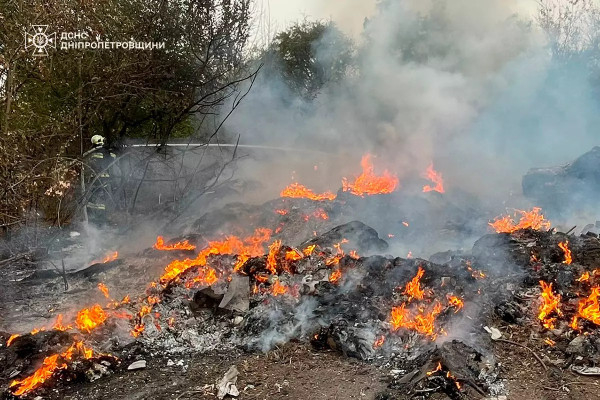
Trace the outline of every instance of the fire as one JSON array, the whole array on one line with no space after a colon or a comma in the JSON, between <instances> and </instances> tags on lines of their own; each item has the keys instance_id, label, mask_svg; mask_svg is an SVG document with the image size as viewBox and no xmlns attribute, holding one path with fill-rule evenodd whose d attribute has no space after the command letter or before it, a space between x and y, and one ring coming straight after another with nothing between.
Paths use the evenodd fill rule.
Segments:
<instances>
[{"instance_id":1,"label":"fire","mask_svg":"<svg viewBox=\"0 0 600 400\"><path fill-rule=\"evenodd\" d=\"M547 338L545 338L544 341L547 345L551 346L555 346L556 342L554 340Z\"/></svg>"},{"instance_id":2,"label":"fire","mask_svg":"<svg viewBox=\"0 0 600 400\"><path fill-rule=\"evenodd\" d=\"M240 258L235 266L236 270L240 269L245 261L250 257L255 257L264 254L263 244L269 240L271 235L271 230L264 228L257 228L252 236L242 239L235 236L230 236L221 241L215 241L209 242L208 246L201 251L195 259L175 260L168 265L160 279L161 285L166 285L173 280L177 278L192 267L201 267L205 266L210 255L223 254L238 254ZM240 260L244 260L240 264Z\"/></svg>"},{"instance_id":3,"label":"fire","mask_svg":"<svg viewBox=\"0 0 600 400\"><path fill-rule=\"evenodd\" d=\"M420 281L423 276L425 272L423 268L419 266L417 274L412 280L407 283L403 294L409 296L409 301L415 299L419 300L423 299L425 295L425 291L421 287Z\"/></svg>"},{"instance_id":4,"label":"fire","mask_svg":"<svg viewBox=\"0 0 600 400\"><path fill-rule=\"evenodd\" d=\"M296 261L301 260L304 256L302 253L295 249L291 249L293 250L286 251L285 258L286 261Z\"/></svg>"},{"instance_id":5,"label":"fire","mask_svg":"<svg viewBox=\"0 0 600 400\"><path fill-rule=\"evenodd\" d=\"M276 209L275 212L283 216L283 215L287 215L288 214L288 210L282 209Z\"/></svg>"},{"instance_id":6,"label":"fire","mask_svg":"<svg viewBox=\"0 0 600 400\"><path fill-rule=\"evenodd\" d=\"M114 251L106 256L105 257L102 262L105 263L107 263L116 260L118 257L118 251Z\"/></svg>"},{"instance_id":7,"label":"fire","mask_svg":"<svg viewBox=\"0 0 600 400\"><path fill-rule=\"evenodd\" d=\"M454 307L455 307L455 313L456 313L461 309L464 307L464 301L460 298L459 297L448 294L447 296L449 304Z\"/></svg>"},{"instance_id":8,"label":"fire","mask_svg":"<svg viewBox=\"0 0 600 400\"><path fill-rule=\"evenodd\" d=\"M342 275L341 271L340 269L336 269L332 271L329 277L329 281L332 283L337 283L341 277Z\"/></svg>"},{"instance_id":9,"label":"fire","mask_svg":"<svg viewBox=\"0 0 600 400\"><path fill-rule=\"evenodd\" d=\"M385 341L385 337L386 336L382 335L381 336L377 338L373 344L373 348L375 349L380 347L383 346L383 345Z\"/></svg>"},{"instance_id":10,"label":"fire","mask_svg":"<svg viewBox=\"0 0 600 400\"><path fill-rule=\"evenodd\" d=\"M515 210L515 218L517 213L521 215L518 223L516 223L512 217L508 215L501 217L497 217L494 221L489 223L496 231L498 233L512 233L518 230L530 228L536 230L541 230L543 229L548 230L551 226L550 221L546 220L543 214L541 214L541 208L537 207L533 207L531 211Z\"/></svg>"},{"instance_id":11,"label":"fire","mask_svg":"<svg viewBox=\"0 0 600 400\"><path fill-rule=\"evenodd\" d=\"M582 273L582 275L575 281L581 282L585 282L590 280L590 273L587 271L586 271Z\"/></svg>"},{"instance_id":12,"label":"fire","mask_svg":"<svg viewBox=\"0 0 600 400\"><path fill-rule=\"evenodd\" d=\"M276 280L275 280L272 286L272 295L276 297L277 296L282 295L288 292L288 287L278 282L280 281Z\"/></svg>"},{"instance_id":13,"label":"fire","mask_svg":"<svg viewBox=\"0 0 600 400\"><path fill-rule=\"evenodd\" d=\"M343 191L349 191L353 194L358 196L382 194L389 194L396 190L399 184L398 177L392 174L388 171L384 170L381 176L375 174L370 154L365 154L361 159L362 174L355 178L354 182L350 182L345 178L343 178L342 183Z\"/></svg>"},{"instance_id":14,"label":"fire","mask_svg":"<svg viewBox=\"0 0 600 400\"><path fill-rule=\"evenodd\" d=\"M435 320L442 310L442 304L436 301L427 311L423 306L417 307L416 312L406 309L406 303L402 303L399 307L392 308L391 317L391 325L393 332L401 328L412 330L430 337L433 341L437 337L437 333L435 329Z\"/></svg>"},{"instance_id":15,"label":"fire","mask_svg":"<svg viewBox=\"0 0 600 400\"><path fill-rule=\"evenodd\" d=\"M312 215L317 219L328 220L329 218L328 214L321 208L315 210Z\"/></svg>"},{"instance_id":16,"label":"fire","mask_svg":"<svg viewBox=\"0 0 600 400\"><path fill-rule=\"evenodd\" d=\"M445 192L444 188L442 175L433 168L433 163L431 163L423 175L425 178L433 182L436 186L425 185L423 188L423 192L428 192L435 191L441 193Z\"/></svg>"},{"instance_id":17,"label":"fire","mask_svg":"<svg viewBox=\"0 0 600 400\"><path fill-rule=\"evenodd\" d=\"M442 367L441 362L438 362L437 366L434 370L428 371L426 373L427 376L430 376L436 373L437 372L442 370Z\"/></svg>"},{"instance_id":18,"label":"fire","mask_svg":"<svg viewBox=\"0 0 600 400\"><path fill-rule=\"evenodd\" d=\"M317 246L313 244L308 246L302 251L305 256L309 256L312 255L312 254L316 247Z\"/></svg>"},{"instance_id":19,"label":"fire","mask_svg":"<svg viewBox=\"0 0 600 400\"><path fill-rule=\"evenodd\" d=\"M560 309L560 302L561 298L560 294L553 294L552 289L552 283L548 284L543 281L539 281L542 289L541 298L542 303L540 304L539 309L538 319L542 322L544 327L548 329L554 329L555 325L556 317L548 317L553 313L561 317L562 313Z\"/></svg>"},{"instance_id":20,"label":"fire","mask_svg":"<svg viewBox=\"0 0 600 400\"><path fill-rule=\"evenodd\" d=\"M76 356L86 359L91 359L93 356L93 350L88 348L81 342L75 342L65 352L46 357L43 361L41 367L36 370L33 374L21 380L15 380L10 383L10 388L13 388L13 394L17 396L21 396L29 393L36 389L53 376L56 371L67 368L67 362L72 360Z\"/></svg>"},{"instance_id":21,"label":"fire","mask_svg":"<svg viewBox=\"0 0 600 400\"><path fill-rule=\"evenodd\" d=\"M9 338L6 343L6 346L9 347L15 339L21 336L20 334L12 334Z\"/></svg>"},{"instance_id":22,"label":"fire","mask_svg":"<svg viewBox=\"0 0 600 400\"><path fill-rule=\"evenodd\" d=\"M580 317L592 322L597 325L600 325L600 306L598 302L598 298L600 295L600 287L597 286L592 288L592 291L588 298L580 299L578 306L578 315L574 317L571 327L575 326L574 330L577 329L577 318Z\"/></svg>"},{"instance_id":23,"label":"fire","mask_svg":"<svg viewBox=\"0 0 600 400\"><path fill-rule=\"evenodd\" d=\"M335 194L329 191L319 194L314 193L312 190L296 182L291 184L282 190L280 194L281 197L298 198L305 198L317 201L332 200L336 198Z\"/></svg>"},{"instance_id":24,"label":"fire","mask_svg":"<svg viewBox=\"0 0 600 400\"><path fill-rule=\"evenodd\" d=\"M61 331L65 331L73 328L72 327L71 325L63 325L63 316L62 314L58 314L52 329Z\"/></svg>"},{"instance_id":25,"label":"fire","mask_svg":"<svg viewBox=\"0 0 600 400\"><path fill-rule=\"evenodd\" d=\"M102 324L103 324L107 317L106 313L104 311L100 305L97 304L89 308L85 308L79 311L76 317L76 324L79 329L84 332L90 333L93 329Z\"/></svg>"},{"instance_id":26,"label":"fire","mask_svg":"<svg viewBox=\"0 0 600 400\"><path fill-rule=\"evenodd\" d=\"M558 245L560 249L564 252L564 259L563 263L569 265L572 263L572 255L571 251L568 246L569 243L568 240L563 241L565 242L560 242Z\"/></svg>"},{"instance_id":27,"label":"fire","mask_svg":"<svg viewBox=\"0 0 600 400\"><path fill-rule=\"evenodd\" d=\"M466 261L466 266L467 270L471 272L471 276L476 279L482 279L486 277L485 273L481 271L473 269L469 260Z\"/></svg>"},{"instance_id":28,"label":"fire","mask_svg":"<svg viewBox=\"0 0 600 400\"><path fill-rule=\"evenodd\" d=\"M214 284L218 281L218 277L217 273L215 269L207 266L199 268L196 274L193 279L187 282L185 286L188 288L192 288L196 285L203 286L209 286ZM155 302L151 302L150 297L149 298L149 304L152 305L157 303Z\"/></svg>"},{"instance_id":29,"label":"fire","mask_svg":"<svg viewBox=\"0 0 600 400\"><path fill-rule=\"evenodd\" d=\"M346 239L341 239L343 240L339 243L333 245L333 246L336 250L336 254L331 257L330 257L325 260L325 264L328 266L334 265L338 265L340 260L344 257L345 253L341 247L342 243L348 242L347 241Z\"/></svg>"},{"instance_id":30,"label":"fire","mask_svg":"<svg viewBox=\"0 0 600 400\"><path fill-rule=\"evenodd\" d=\"M355 250L350 250L348 254L351 258L355 259L359 259L360 257L357 251Z\"/></svg>"},{"instance_id":31,"label":"fire","mask_svg":"<svg viewBox=\"0 0 600 400\"><path fill-rule=\"evenodd\" d=\"M192 244L187 240L170 245L164 245L164 239L162 236L158 236L156 242L153 246L154 249L159 250L165 251L180 250L195 250L196 246Z\"/></svg>"},{"instance_id":32,"label":"fire","mask_svg":"<svg viewBox=\"0 0 600 400\"><path fill-rule=\"evenodd\" d=\"M275 240L269 247L269 252L267 258L266 267L273 275L277 274L277 264L276 257L281 247L281 240Z\"/></svg>"},{"instance_id":33,"label":"fire","mask_svg":"<svg viewBox=\"0 0 600 400\"><path fill-rule=\"evenodd\" d=\"M102 292L105 297L105 298L110 299L109 293L109 289L108 288L104 283L100 282L98 285L98 289Z\"/></svg>"}]
</instances>

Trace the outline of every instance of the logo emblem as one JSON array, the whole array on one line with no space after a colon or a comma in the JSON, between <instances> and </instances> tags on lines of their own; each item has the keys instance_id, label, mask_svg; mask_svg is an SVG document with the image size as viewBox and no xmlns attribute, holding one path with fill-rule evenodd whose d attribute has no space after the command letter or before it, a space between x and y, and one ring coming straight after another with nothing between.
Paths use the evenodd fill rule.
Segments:
<instances>
[{"instance_id":1,"label":"logo emblem","mask_svg":"<svg viewBox=\"0 0 600 400\"><path fill-rule=\"evenodd\" d=\"M25 49L32 49L32 56L48 56L47 47L56 48L56 33L46 33L49 25L32 25L29 32L26 33L25 38Z\"/></svg>"}]
</instances>

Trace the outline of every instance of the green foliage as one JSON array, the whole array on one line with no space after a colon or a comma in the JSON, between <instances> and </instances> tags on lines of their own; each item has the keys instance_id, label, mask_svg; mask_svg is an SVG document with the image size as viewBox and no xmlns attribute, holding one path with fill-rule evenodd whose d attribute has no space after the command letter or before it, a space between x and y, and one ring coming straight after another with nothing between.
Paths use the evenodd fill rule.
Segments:
<instances>
[{"instance_id":1,"label":"green foliage","mask_svg":"<svg viewBox=\"0 0 600 400\"><path fill-rule=\"evenodd\" d=\"M164 142L174 136L189 136L207 128L198 125L198 116L218 114L219 109L235 91L243 66L242 53L248 38L248 26L251 0L109 0L98 2L82 2L74 0L56 0L45 2L14 0L0 4L0 140L0 151L4 155L0 164L0 178L9 185L0 189L0 225L15 222L31 202L41 199L56 179L54 171L64 168L65 160L76 160L90 147L89 138L97 133L106 137L109 143L115 143L125 137L141 137ZM24 49L24 34L31 25L48 25L48 32L85 32L91 41L108 41L165 42L164 49L51 49L49 57L33 57L30 49Z\"/></svg>"},{"instance_id":2,"label":"green foliage","mask_svg":"<svg viewBox=\"0 0 600 400\"><path fill-rule=\"evenodd\" d=\"M352 64L354 51L352 41L346 36L331 22L309 22L305 21L294 25L275 36L272 43L262 56L262 60L265 64L265 74L274 73L280 77L295 94L307 99L313 99L328 84L339 82L346 76Z\"/></svg>"}]
</instances>

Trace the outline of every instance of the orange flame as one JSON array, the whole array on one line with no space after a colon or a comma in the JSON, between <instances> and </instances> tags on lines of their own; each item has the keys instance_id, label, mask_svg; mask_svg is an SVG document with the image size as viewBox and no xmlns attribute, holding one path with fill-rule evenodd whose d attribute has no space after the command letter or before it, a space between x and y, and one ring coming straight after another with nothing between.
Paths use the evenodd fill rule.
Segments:
<instances>
[{"instance_id":1,"label":"orange flame","mask_svg":"<svg viewBox=\"0 0 600 400\"><path fill-rule=\"evenodd\" d=\"M325 260L325 264L328 266L335 265L339 264L339 261L343 258L345 254L342 248L341 247L342 243L344 243L348 241L345 239L341 239L343 240L339 243L333 245L333 246L336 250L336 254L331 257L330 257Z\"/></svg>"},{"instance_id":2,"label":"orange flame","mask_svg":"<svg viewBox=\"0 0 600 400\"><path fill-rule=\"evenodd\" d=\"M541 230L543 229L548 230L551 226L550 221L546 220L543 214L540 214L541 208L537 207L533 207L531 211L515 210L515 218L517 213L521 215L518 223L516 223L512 217L508 215L502 217L498 217L493 221L488 224L493 227L497 233L512 233L518 230L530 228L536 230Z\"/></svg>"},{"instance_id":3,"label":"orange flame","mask_svg":"<svg viewBox=\"0 0 600 400\"><path fill-rule=\"evenodd\" d=\"M361 159L362 174L355 178L354 182L350 182L345 178L343 178L342 183L343 191L349 191L353 194L358 196L382 194L389 194L396 190L399 184L398 177L385 170L380 177L374 173L374 168L372 163L370 154L365 154Z\"/></svg>"},{"instance_id":4,"label":"orange flame","mask_svg":"<svg viewBox=\"0 0 600 400\"><path fill-rule=\"evenodd\" d=\"M341 271L340 269L336 269L332 271L329 277L329 281L332 283L337 283L341 277L342 275Z\"/></svg>"},{"instance_id":5,"label":"orange flame","mask_svg":"<svg viewBox=\"0 0 600 400\"><path fill-rule=\"evenodd\" d=\"M281 247L281 240L275 240L269 247L269 252L267 258L266 267L271 273L272 274L277 274L277 262L276 257Z\"/></svg>"},{"instance_id":6,"label":"orange flame","mask_svg":"<svg viewBox=\"0 0 600 400\"><path fill-rule=\"evenodd\" d=\"M9 338L6 343L6 346L9 347L15 339L21 336L20 334L12 334Z\"/></svg>"},{"instance_id":7,"label":"orange flame","mask_svg":"<svg viewBox=\"0 0 600 400\"><path fill-rule=\"evenodd\" d=\"M279 209L275 210L275 212L281 215L285 215L288 214L288 210L282 209Z\"/></svg>"},{"instance_id":8,"label":"orange flame","mask_svg":"<svg viewBox=\"0 0 600 400\"><path fill-rule=\"evenodd\" d=\"M89 308L85 308L79 311L76 317L76 324L79 329L83 332L90 333L93 329L102 324L103 324L107 317L106 314L100 305L97 304Z\"/></svg>"},{"instance_id":9,"label":"orange flame","mask_svg":"<svg viewBox=\"0 0 600 400\"><path fill-rule=\"evenodd\" d=\"M257 228L252 236L242 239L235 236L231 236L221 241L215 241L209 242L209 245L200 252L195 259L175 260L168 265L160 279L160 284L165 285L177 278L192 267L201 267L205 265L209 256L219 254L238 254L240 258L235 267L237 271L249 257L255 257L264 254L263 244L270 239L271 231L265 228Z\"/></svg>"},{"instance_id":10,"label":"orange flame","mask_svg":"<svg viewBox=\"0 0 600 400\"><path fill-rule=\"evenodd\" d=\"M428 192L435 191L441 193L445 192L444 188L442 175L438 172L434 170L432 162L423 175L425 178L433 182L436 186L425 185L423 188L423 192Z\"/></svg>"},{"instance_id":11,"label":"orange flame","mask_svg":"<svg viewBox=\"0 0 600 400\"><path fill-rule=\"evenodd\" d=\"M541 303L539 307L539 311L538 318L542 322L544 327L548 329L554 329L555 325L556 317L548 317L553 313L559 316L563 315L560 309L560 302L561 298L560 294L553 294L552 289L552 283L548 284L543 281L539 281L542 289L541 298Z\"/></svg>"},{"instance_id":12,"label":"orange flame","mask_svg":"<svg viewBox=\"0 0 600 400\"><path fill-rule=\"evenodd\" d=\"M318 218L316 219L328 220L329 218L328 214L321 208L320 208L316 210L312 213L313 217Z\"/></svg>"},{"instance_id":13,"label":"orange flame","mask_svg":"<svg viewBox=\"0 0 600 400\"><path fill-rule=\"evenodd\" d=\"M297 261L303 258L304 256L302 253L295 249L294 249L287 251L285 255L285 259L288 261Z\"/></svg>"},{"instance_id":14,"label":"orange flame","mask_svg":"<svg viewBox=\"0 0 600 400\"><path fill-rule=\"evenodd\" d=\"M46 328L44 327L40 327L42 328L37 328L31 329L33 330L29 333L32 335L35 335L39 333L40 332L46 331Z\"/></svg>"},{"instance_id":15,"label":"orange flame","mask_svg":"<svg viewBox=\"0 0 600 400\"><path fill-rule=\"evenodd\" d=\"M391 317L391 325L393 332L401 328L412 330L430 337L433 341L437 337L437 333L435 329L435 320L442 310L442 304L436 301L427 311L423 306L417 308L416 312L406 309L406 303L402 303L399 307L392 308Z\"/></svg>"},{"instance_id":16,"label":"orange flame","mask_svg":"<svg viewBox=\"0 0 600 400\"><path fill-rule=\"evenodd\" d=\"M486 277L485 273L481 271L473 269L469 260L466 261L466 266L467 270L471 272L471 276L476 279L482 279Z\"/></svg>"},{"instance_id":17,"label":"orange flame","mask_svg":"<svg viewBox=\"0 0 600 400\"><path fill-rule=\"evenodd\" d=\"M545 338L544 341L546 344L552 347L555 346L556 342L554 340L547 338Z\"/></svg>"},{"instance_id":18,"label":"orange flame","mask_svg":"<svg viewBox=\"0 0 600 400\"><path fill-rule=\"evenodd\" d=\"M310 245L303 249L303 251L302 251L305 256L311 256L316 247L316 245L312 244L314 245Z\"/></svg>"},{"instance_id":19,"label":"orange flame","mask_svg":"<svg viewBox=\"0 0 600 400\"><path fill-rule=\"evenodd\" d=\"M71 325L63 325L63 316L62 314L58 314L52 329L61 331L65 331L73 328L72 327Z\"/></svg>"},{"instance_id":20,"label":"orange flame","mask_svg":"<svg viewBox=\"0 0 600 400\"><path fill-rule=\"evenodd\" d=\"M336 195L329 191L319 194L314 193L312 190L296 182L291 184L282 190L280 194L281 197L298 198L305 198L317 201L330 200L330 201L335 199Z\"/></svg>"},{"instance_id":21,"label":"orange flame","mask_svg":"<svg viewBox=\"0 0 600 400\"><path fill-rule=\"evenodd\" d=\"M441 362L438 362L437 366L434 370L428 371L426 373L427 376L430 376L436 373L437 372L442 370L442 367Z\"/></svg>"},{"instance_id":22,"label":"orange flame","mask_svg":"<svg viewBox=\"0 0 600 400\"><path fill-rule=\"evenodd\" d=\"M600 306L598 302L598 298L600 295L600 287L593 287L590 295L586 298L580 300L578 306L578 315L574 319L570 327L577 326L577 317L583 318L597 325L600 325Z\"/></svg>"},{"instance_id":23,"label":"orange flame","mask_svg":"<svg viewBox=\"0 0 600 400\"><path fill-rule=\"evenodd\" d=\"M425 295L425 291L421 287L420 280L423 276L425 271L419 266L417 274L412 280L407 283L403 294L409 296L409 301L413 299L419 300L423 299Z\"/></svg>"},{"instance_id":24,"label":"orange flame","mask_svg":"<svg viewBox=\"0 0 600 400\"><path fill-rule=\"evenodd\" d=\"M564 252L564 259L563 263L569 265L572 263L572 255L571 251L568 246L569 243L568 240L563 241L565 242L560 242L558 245L560 249Z\"/></svg>"},{"instance_id":25,"label":"orange flame","mask_svg":"<svg viewBox=\"0 0 600 400\"><path fill-rule=\"evenodd\" d=\"M456 313L461 309L464 307L464 301L460 298L459 297L448 294L447 296L449 304L454 307L455 307L455 313Z\"/></svg>"},{"instance_id":26,"label":"orange flame","mask_svg":"<svg viewBox=\"0 0 600 400\"><path fill-rule=\"evenodd\" d=\"M385 341L385 337L386 336L382 335L381 336L377 338L373 344L373 349L379 348L379 347L383 346L383 345Z\"/></svg>"},{"instance_id":27,"label":"orange flame","mask_svg":"<svg viewBox=\"0 0 600 400\"><path fill-rule=\"evenodd\" d=\"M107 263L115 260L118 258L118 254L117 250L106 256L105 257L102 262L105 263Z\"/></svg>"},{"instance_id":28,"label":"orange flame","mask_svg":"<svg viewBox=\"0 0 600 400\"><path fill-rule=\"evenodd\" d=\"M590 273L587 271L586 271L582 273L582 275L575 281L581 282L585 282L590 280Z\"/></svg>"},{"instance_id":29,"label":"orange flame","mask_svg":"<svg viewBox=\"0 0 600 400\"><path fill-rule=\"evenodd\" d=\"M194 285L205 286L210 286L214 284L218 281L218 277L217 273L215 269L207 266L205 266L198 269L197 274L191 281L186 282L186 287L191 289ZM149 304L155 304L154 302Z\"/></svg>"},{"instance_id":30,"label":"orange flame","mask_svg":"<svg viewBox=\"0 0 600 400\"><path fill-rule=\"evenodd\" d=\"M276 280L275 280L272 286L272 295L276 297L277 296L287 293L288 289L288 287L278 282L280 281Z\"/></svg>"},{"instance_id":31,"label":"orange flame","mask_svg":"<svg viewBox=\"0 0 600 400\"><path fill-rule=\"evenodd\" d=\"M105 298L110 299L109 293L109 289L108 288L104 283L100 282L99 284L98 282L98 289L102 292L105 297Z\"/></svg>"},{"instance_id":32,"label":"orange flame","mask_svg":"<svg viewBox=\"0 0 600 400\"><path fill-rule=\"evenodd\" d=\"M182 250L195 250L196 246L192 244L190 244L188 240L184 240L184 241L169 245L165 245L163 236L158 236L156 242L153 246L154 249L159 250L165 251Z\"/></svg>"},{"instance_id":33,"label":"orange flame","mask_svg":"<svg viewBox=\"0 0 600 400\"><path fill-rule=\"evenodd\" d=\"M72 360L76 355L85 359L91 359L93 356L93 350L88 348L81 342L76 342L68 348L65 352L46 357L43 361L41 367L36 370L33 374L21 380L15 380L10 383L10 388L14 388L12 393L17 396L21 396L29 393L38 388L54 375L56 371L67 368L67 362Z\"/></svg>"}]
</instances>

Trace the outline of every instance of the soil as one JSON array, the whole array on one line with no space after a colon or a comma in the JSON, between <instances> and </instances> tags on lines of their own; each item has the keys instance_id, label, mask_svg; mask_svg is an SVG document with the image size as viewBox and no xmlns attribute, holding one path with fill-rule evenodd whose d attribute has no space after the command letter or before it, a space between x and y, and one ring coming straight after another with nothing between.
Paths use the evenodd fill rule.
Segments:
<instances>
[{"instance_id":1,"label":"soil","mask_svg":"<svg viewBox=\"0 0 600 400\"><path fill-rule=\"evenodd\" d=\"M113 399L125 399L129 400L142 399L216 399L214 386L232 365L236 365L239 371L237 387L241 393L238 398L242 400L275 399L374 399L378 393L385 389L385 372L374 366L350 359L332 351L315 351L306 345L292 343L264 354L215 354L173 358L175 365L167 366L168 359L160 356L147 359L147 369L127 372L126 368L131 362L124 363L123 370L91 383L81 383L54 389L42 397L46 399ZM184 365L176 365L182 360Z\"/></svg>"},{"instance_id":2,"label":"soil","mask_svg":"<svg viewBox=\"0 0 600 400\"><path fill-rule=\"evenodd\" d=\"M539 356L547 367L547 372L529 350L512 344L495 342L494 353L497 361L501 364L502 376L506 381L506 387L508 391L508 399L555 400L580 399L600 399L600 380L596 377L581 376L569 370L552 364L562 362L560 358L562 353L545 344L541 338L531 338L531 330L526 327L506 326L500 329L504 334L503 338L528 346L532 350Z\"/></svg>"},{"instance_id":3,"label":"soil","mask_svg":"<svg viewBox=\"0 0 600 400\"><path fill-rule=\"evenodd\" d=\"M239 400L254 400L361 399L368 400L449 399L442 393L435 393L428 397L409 395L385 389L390 376L387 370L342 355L333 351L316 351L308 344L290 343L265 354L217 353L170 358L175 365L168 366L169 358L159 355L146 357L147 368L128 372L126 368L132 361L124 361L121 369L110 375L93 382L72 383L67 386L53 388L40 393L43 399L98 400L185 399L216 399L215 385L233 364L239 369L237 387L240 392ZM545 400L600 399L600 382L597 378L580 376L552 365L553 351L545 345L534 347L526 341L527 329L504 326L502 330L507 339L527 345L539 355L548 367L547 372L528 350L511 344L495 342L494 353L502 369L502 378L508 391L507 397L497 397L512 400ZM482 398L475 396L471 390L469 398Z\"/></svg>"}]
</instances>

